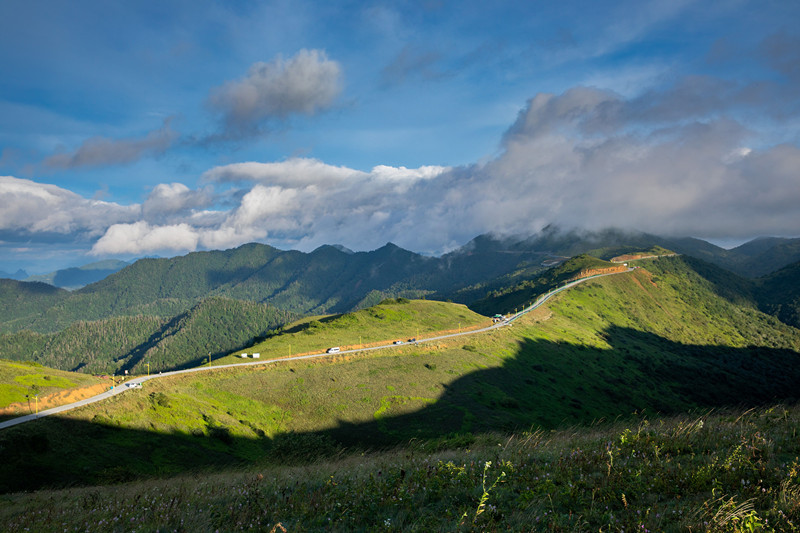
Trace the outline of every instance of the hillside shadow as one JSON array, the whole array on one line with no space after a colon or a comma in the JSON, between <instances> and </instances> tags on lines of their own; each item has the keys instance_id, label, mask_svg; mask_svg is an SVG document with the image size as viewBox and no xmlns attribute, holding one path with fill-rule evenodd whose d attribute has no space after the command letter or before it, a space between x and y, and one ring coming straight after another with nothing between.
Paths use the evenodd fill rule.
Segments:
<instances>
[{"instance_id":1,"label":"hillside shadow","mask_svg":"<svg viewBox=\"0 0 800 533\"><path fill-rule=\"evenodd\" d=\"M708 409L749 407L776 402L796 402L800 397L800 354L787 349L755 347L739 348L682 344L633 329L614 327L604 332L605 340L613 347L609 350L555 342L526 340L519 344L516 355L501 367L472 372L450 383L435 403L412 413L386 417L372 422L353 425L344 423L326 433L339 442L354 446L364 440L376 444L394 444L411 438L430 439L453 433L527 430L532 427L557 428L628 417L643 413L668 415ZM436 371L435 358L422 358L420 371Z\"/></svg>"},{"instance_id":2,"label":"hillside shadow","mask_svg":"<svg viewBox=\"0 0 800 533\"><path fill-rule=\"evenodd\" d=\"M515 355L501 367L474 371L451 382L446 370L437 368L435 355L419 354L419 372L440 373L444 391L434 403L410 409L400 387L384 400L389 403L382 416L364 423L333 421L330 429L304 433L287 433L271 439L254 429L250 437L235 437L229 429L209 419L205 428L171 433L120 428L98 415L92 422L52 417L0 431L0 492L37 489L45 487L125 482L138 477L166 476L188 471L197 473L243 465L303 462L335 453L343 447L365 450L465 433L507 432L534 427L557 428L628 417L635 413L670 414L729 407L749 407L774 402L797 402L800 377L800 354L790 350L758 347L734 348L680 344L649 333L618 327L603 332L609 349L538 340L520 341ZM329 401L337 402L335 389Z\"/></svg>"},{"instance_id":3,"label":"hillside shadow","mask_svg":"<svg viewBox=\"0 0 800 533\"><path fill-rule=\"evenodd\" d=\"M726 300L737 305L752 305L755 300L754 296L755 286L753 281L715 264L690 256L676 256L674 257L661 257L656 261L665 262L671 262L677 265L673 268L680 269L680 263L684 263L708 283L713 293ZM642 265L645 269L647 264L642 264Z\"/></svg>"}]
</instances>

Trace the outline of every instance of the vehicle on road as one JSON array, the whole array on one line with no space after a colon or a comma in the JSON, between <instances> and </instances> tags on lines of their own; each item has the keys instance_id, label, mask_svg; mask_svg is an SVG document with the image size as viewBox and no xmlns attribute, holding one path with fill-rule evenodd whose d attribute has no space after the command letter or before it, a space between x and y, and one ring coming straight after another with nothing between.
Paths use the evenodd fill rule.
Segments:
<instances>
[{"instance_id":1,"label":"vehicle on road","mask_svg":"<svg viewBox=\"0 0 800 533\"><path fill-rule=\"evenodd\" d=\"M392 344L399 345L403 344L405 343L401 340L397 340Z\"/></svg>"},{"instance_id":2,"label":"vehicle on road","mask_svg":"<svg viewBox=\"0 0 800 533\"><path fill-rule=\"evenodd\" d=\"M326 353L337 353L341 351L340 347L332 347L328 349L327 348Z\"/></svg>"}]
</instances>

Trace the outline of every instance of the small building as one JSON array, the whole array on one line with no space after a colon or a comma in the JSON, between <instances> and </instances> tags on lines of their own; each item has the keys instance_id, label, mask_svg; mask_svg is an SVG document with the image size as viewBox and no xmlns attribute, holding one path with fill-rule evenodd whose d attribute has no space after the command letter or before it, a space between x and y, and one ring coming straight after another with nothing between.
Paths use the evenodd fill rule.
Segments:
<instances>
[{"instance_id":1,"label":"small building","mask_svg":"<svg viewBox=\"0 0 800 533\"><path fill-rule=\"evenodd\" d=\"M260 353L253 353L252 356L252 358L260 358Z\"/></svg>"},{"instance_id":2,"label":"small building","mask_svg":"<svg viewBox=\"0 0 800 533\"><path fill-rule=\"evenodd\" d=\"M248 356L248 354L247 353L243 353L238 357L243 358L247 358Z\"/></svg>"}]
</instances>

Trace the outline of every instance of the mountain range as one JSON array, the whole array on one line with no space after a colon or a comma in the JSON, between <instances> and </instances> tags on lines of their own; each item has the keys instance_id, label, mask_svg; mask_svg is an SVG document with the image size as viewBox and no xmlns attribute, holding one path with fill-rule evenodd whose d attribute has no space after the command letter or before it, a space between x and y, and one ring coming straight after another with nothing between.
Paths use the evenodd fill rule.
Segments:
<instances>
[{"instance_id":1,"label":"mountain range","mask_svg":"<svg viewBox=\"0 0 800 533\"><path fill-rule=\"evenodd\" d=\"M542 276L551 266L580 253L607 260L618 255L660 247L683 255L722 292L734 292L742 303L772 314L793 327L800 327L800 291L798 281L800 239L764 238L727 250L698 239L665 237L612 230L592 233L565 232L548 227L537 235L520 237L479 236L457 250L436 258L420 255L390 243L371 252L354 252L340 246L323 246L309 253L281 250L254 242L231 250L198 252L166 259L143 258L82 288L69 291L42 282L0 281L0 354L8 358L33 359L59 368L109 372L135 368L146 354L166 353L164 346L171 345L171 356L158 358L158 369L178 368L208 355L229 352L299 316L347 312L368 307L390 297L423 298L457 301L489 314L500 306L520 305L559 277ZM200 318L207 326L198 338L179 334L181 327ZM127 340L110 347L103 339L109 327ZM211 307L222 318L216 322L207 316ZM232 335L229 331L231 322L239 324ZM772 273L757 279L743 277Z\"/></svg>"}]
</instances>

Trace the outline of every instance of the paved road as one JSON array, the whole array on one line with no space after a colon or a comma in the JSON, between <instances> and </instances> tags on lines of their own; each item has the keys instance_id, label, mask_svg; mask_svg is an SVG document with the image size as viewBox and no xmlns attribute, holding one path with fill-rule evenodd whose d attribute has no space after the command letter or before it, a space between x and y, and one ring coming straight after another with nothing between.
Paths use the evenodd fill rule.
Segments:
<instances>
[{"instance_id":1,"label":"paved road","mask_svg":"<svg viewBox=\"0 0 800 533\"><path fill-rule=\"evenodd\" d=\"M200 367L132 378L125 383L103 393L80 401L41 411L41 412L16 418L0 423L0 429L6 428L34 420L43 417L59 413L103 400L124 392L129 389L131 384L139 384L152 379L183 374L221 369L260 365L326 357L337 355L402 347L408 344L389 344L379 346L341 351L335 354L321 353L262 360L252 362ZM422 339L417 339L416 344L428 343L460 336L472 335L508 326L525 314L537 308L557 294L576 285L595 278L629 272L635 269L630 268L625 271L591 276L570 282L539 297L533 304L503 321L484 328Z\"/></svg>"}]
</instances>

